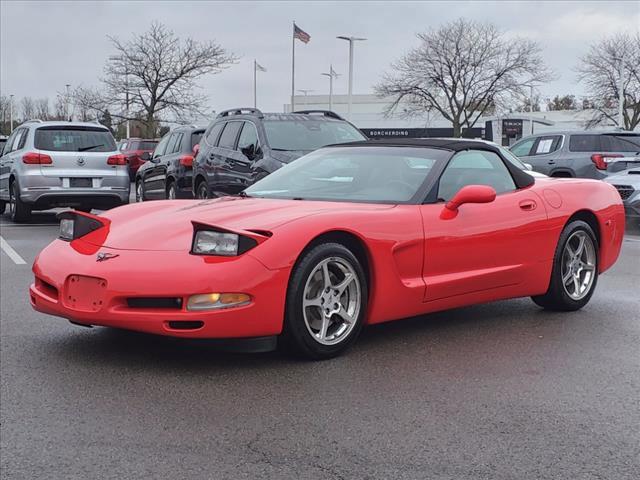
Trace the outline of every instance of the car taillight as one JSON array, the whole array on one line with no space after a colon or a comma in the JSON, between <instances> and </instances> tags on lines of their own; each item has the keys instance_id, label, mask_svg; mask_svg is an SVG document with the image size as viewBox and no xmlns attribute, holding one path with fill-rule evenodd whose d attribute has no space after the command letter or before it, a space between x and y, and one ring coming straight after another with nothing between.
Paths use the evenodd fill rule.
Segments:
<instances>
[{"instance_id":1,"label":"car taillight","mask_svg":"<svg viewBox=\"0 0 640 480\"><path fill-rule=\"evenodd\" d=\"M624 156L620 154L603 154L599 153L597 154L593 154L591 157L592 162L594 163L597 169L602 170L606 170L609 163L615 162L615 158L619 158Z\"/></svg>"},{"instance_id":2,"label":"car taillight","mask_svg":"<svg viewBox=\"0 0 640 480\"><path fill-rule=\"evenodd\" d=\"M52 158L45 154L34 152L28 152L23 155L22 159L23 163L28 164L52 164Z\"/></svg>"},{"instance_id":3,"label":"car taillight","mask_svg":"<svg viewBox=\"0 0 640 480\"><path fill-rule=\"evenodd\" d=\"M127 159L125 155L121 154L117 154L109 157L108 156L107 163L109 165L126 165L127 163Z\"/></svg>"},{"instance_id":4,"label":"car taillight","mask_svg":"<svg viewBox=\"0 0 640 480\"><path fill-rule=\"evenodd\" d=\"M180 164L186 167L192 167L194 157L190 155L182 155L179 160Z\"/></svg>"}]
</instances>

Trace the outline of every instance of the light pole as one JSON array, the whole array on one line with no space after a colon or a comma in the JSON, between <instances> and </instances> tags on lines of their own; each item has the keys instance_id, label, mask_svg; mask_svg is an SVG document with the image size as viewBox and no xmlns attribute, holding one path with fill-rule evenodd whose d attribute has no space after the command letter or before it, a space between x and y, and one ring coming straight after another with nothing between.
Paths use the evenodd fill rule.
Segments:
<instances>
[{"instance_id":1,"label":"light pole","mask_svg":"<svg viewBox=\"0 0 640 480\"><path fill-rule=\"evenodd\" d=\"M69 91L70 88L70 84L66 84L65 87L66 87L65 108L65 118L67 121L71 121L71 119L69 113L70 94Z\"/></svg>"},{"instance_id":2,"label":"light pole","mask_svg":"<svg viewBox=\"0 0 640 480\"><path fill-rule=\"evenodd\" d=\"M530 88L530 135L533 135L533 89L533 85L531 85Z\"/></svg>"},{"instance_id":3,"label":"light pole","mask_svg":"<svg viewBox=\"0 0 640 480\"><path fill-rule=\"evenodd\" d=\"M327 73L321 73L321 75L329 77L329 110L332 111L333 109L333 81L334 77L337 78L339 74L337 74L333 69L331 64L330 66L330 71Z\"/></svg>"},{"instance_id":4,"label":"light pole","mask_svg":"<svg viewBox=\"0 0 640 480\"><path fill-rule=\"evenodd\" d=\"M113 56L108 57L110 61L118 61L123 63L125 71L124 70L125 80L125 105L126 127L126 139L130 138L130 123L129 116L130 118L129 109L129 96L128 73L128 66L129 58L122 55L117 55Z\"/></svg>"},{"instance_id":5,"label":"light pole","mask_svg":"<svg viewBox=\"0 0 640 480\"><path fill-rule=\"evenodd\" d=\"M618 81L619 82L618 89L618 127L624 130L624 81L623 66L624 56L622 55L614 59L618 61L618 72L619 76Z\"/></svg>"},{"instance_id":6,"label":"light pole","mask_svg":"<svg viewBox=\"0 0 640 480\"><path fill-rule=\"evenodd\" d=\"M10 135L13 131L13 101L14 95L12 94L10 94Z\"/></svg>"},{"instance_id":7,"label":"light pole","mask_svg":"<svg viewBox=\"0 0 640 480\"><path fill-rule=\"evenodd\" d=\"M352 107L352 98L353 76L353 46L355 41L365 41L367 38L361 38L350 36L339 36L335 38L347 41L349 42L349 70L348 93L348 110L347 119L351 121Z\"/></svg>"},{"instance_id":8,"label":"light pole","mask_svg":"<svg viewBox=\"0 0 640 480\"><path fill-rule=\"evenodd\" d=\"M306 98L308 94L309 93L315 91L311 89L299 89L296 91L303 93L305 97L305 101L304 104L306 105L308 104Z\"/></svg>"}]
</instances>

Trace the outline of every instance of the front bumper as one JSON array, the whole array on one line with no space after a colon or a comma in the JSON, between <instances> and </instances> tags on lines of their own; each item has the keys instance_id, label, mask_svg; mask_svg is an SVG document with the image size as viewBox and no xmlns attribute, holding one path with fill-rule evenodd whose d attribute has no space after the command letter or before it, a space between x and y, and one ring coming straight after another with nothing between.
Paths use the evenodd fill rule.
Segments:
<instances>
[{"instance_id":1,"label":"front bumper","mask_svg":"<svg viewBox=\"0 0 640 480\"><path fill-rule=\"evenodd\" d=\"M272 336L281 334L289 269L270 270L248 254L231 259L195 256L185 251L135 251L93 247L78 240L70 243L56 240L42 251L34 263L35 282L30 286L31 307L41 312L65 318L77 324L105 326L178 337L203 338L243 338ZM186 311L186 299L191 295L211 292L236 292L250 294L252 301L247 305L218 310L202 311ZM130 306L131 299L182 299L179 307ZM97 252L118 255L107 261L96 262ZM79 290L71 284L81 278L90 283ZM101 281L86 280L87 276Z\"/></svg>"}]
</instances>

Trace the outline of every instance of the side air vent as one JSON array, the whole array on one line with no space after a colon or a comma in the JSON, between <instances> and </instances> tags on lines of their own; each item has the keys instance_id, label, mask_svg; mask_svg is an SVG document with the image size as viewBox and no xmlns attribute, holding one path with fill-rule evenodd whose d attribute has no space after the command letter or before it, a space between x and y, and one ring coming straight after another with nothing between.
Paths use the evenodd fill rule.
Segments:
<instances>
[{"instance_id":1,"label":"side air vent","mask_svg":"<svg viewBox=\"0 0 640 480\"><path fill-rule=\"evenodd\" d=\"M182 309L182 298L178 297L129 297L127 300L127 304L130 308L143 309Z\"/></svg>"}]
</instances>

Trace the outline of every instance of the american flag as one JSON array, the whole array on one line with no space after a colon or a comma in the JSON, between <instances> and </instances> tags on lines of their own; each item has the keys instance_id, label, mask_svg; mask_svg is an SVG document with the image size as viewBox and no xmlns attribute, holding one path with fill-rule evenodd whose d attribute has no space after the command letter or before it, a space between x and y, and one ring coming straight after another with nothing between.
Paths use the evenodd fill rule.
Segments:
<instances>
[{"instance_id":1,"label":"american flag","mask_svg":"<svg viewBox=\"0 0 640 480\"><path fill-rule=\"evenodd\" d=\"M293 34L294 38L296 38L306 44L310 41L310 35L301 29L294 23L294 30Z\"/></svg>"}]
</instances>

